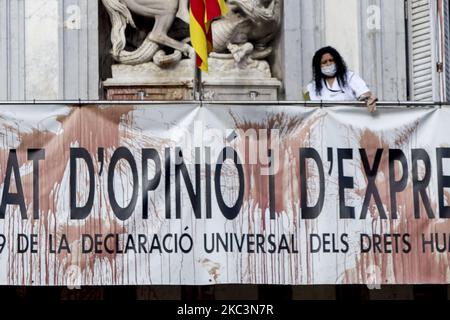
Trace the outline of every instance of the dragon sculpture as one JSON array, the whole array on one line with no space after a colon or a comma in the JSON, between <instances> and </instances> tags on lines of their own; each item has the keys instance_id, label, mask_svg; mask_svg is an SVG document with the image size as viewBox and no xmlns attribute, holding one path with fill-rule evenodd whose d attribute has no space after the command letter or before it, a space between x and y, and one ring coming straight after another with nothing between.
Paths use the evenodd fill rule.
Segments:
<instances>
[{"instance_id":1,"label":"dragon sculpture","mask_svg":"<svg viewBox=\"0 0 450 320\"><path fill-rule=\"evenodd\" d=\"M161 68L175 64L185 56L193 57L194 51L188 43L190 38L176 39L167 36L176 17L188 23L188 0L102 0L111 20L112 28L111 32L112 56L116 61L122 64L134 65L152 62ZM212 26L214 53L210 56L220 59L233 59L238 63L251 59L264 59L269 56L272 51L270 44L279 29L281 18L281 0L228 0L229 12L226 16L213 21ZM125 49L127 43L125 29L129 26L136 28L132 13L155 20L152 28L138 48L132 52ZM173 53L167 54L164 48L173 48Z\"/></svg>"}]
</instances>

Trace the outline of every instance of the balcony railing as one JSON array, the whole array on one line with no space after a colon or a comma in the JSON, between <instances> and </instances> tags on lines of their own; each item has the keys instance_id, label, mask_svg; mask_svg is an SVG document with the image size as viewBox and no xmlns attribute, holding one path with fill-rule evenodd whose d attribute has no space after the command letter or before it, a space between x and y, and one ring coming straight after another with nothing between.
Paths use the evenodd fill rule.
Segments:
<instances>
[{"instance_id":1,"label":"balcony railing","mask_svg":"<svg viewBox=\"0 0 450 320\"><path fill-rule=\"evenodd\" d=\"M22 101L15 100L11 101L0 101L0 106L7 105L69 105L73 106L77 105L81 107L91 105L166 105L249 105L268 105L318 107L341 106L353 106L358 107L365 106L365 102L353 101L198 101L194 100L180 101L165 101L131 100L26 100ZM381 101L377 102L377 107L405 107L409 108L414 107L426 107L431 108L450 107L450 102L428 101Z\"/></svg>"}]
</instances>

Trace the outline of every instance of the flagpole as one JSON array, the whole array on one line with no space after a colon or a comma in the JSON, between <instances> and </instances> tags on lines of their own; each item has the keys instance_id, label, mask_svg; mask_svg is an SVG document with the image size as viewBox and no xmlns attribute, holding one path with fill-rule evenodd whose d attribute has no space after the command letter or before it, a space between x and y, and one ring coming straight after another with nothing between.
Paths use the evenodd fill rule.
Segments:
<instances>
[{"instance_id":1,"label":"flagpole","mask_svg":"<svg viewBox=\"0 0 450 320\"><path fill-rule=\"evenodd\" d=\"M195 67L194 84L194 100L198 101L202 101L203 99L203 91L202 76L202 72L200 68L194 63ZM197 60L197 53L195 57Z\"/></svg>"}]
</instances>

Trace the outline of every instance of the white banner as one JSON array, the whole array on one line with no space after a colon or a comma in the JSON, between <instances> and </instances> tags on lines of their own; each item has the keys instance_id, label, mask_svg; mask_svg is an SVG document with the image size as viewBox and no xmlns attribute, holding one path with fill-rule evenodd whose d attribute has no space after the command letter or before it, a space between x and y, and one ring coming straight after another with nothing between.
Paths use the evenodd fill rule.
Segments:
<instances>
[{"instance_id":1,"label":"white banner","mask_svg":"<svg viewBox=\"0 0 450 320\"><path fill-rule=\"evenodd\" d=\"M423 109L387 108L370 115L363 107L306 108L298 106L267 106L187 105L58 107L54 106L0 106L0 285L197 285L239 283L244 284L384 284L449 283L450 234L450 112L447 108Z\"/></svg>"}]
</instances>

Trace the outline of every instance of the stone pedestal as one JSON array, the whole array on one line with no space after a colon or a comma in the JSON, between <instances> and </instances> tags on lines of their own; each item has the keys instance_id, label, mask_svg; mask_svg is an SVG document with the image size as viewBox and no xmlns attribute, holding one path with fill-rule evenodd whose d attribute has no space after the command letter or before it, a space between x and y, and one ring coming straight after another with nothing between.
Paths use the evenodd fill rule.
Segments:
<instances>
[{"instance_id":1,"label":"stone pedestal","mask_svg":"<svg viewBox=\"0 0 450 320\"><path fill-rule=\"evenodd\" d=\"M139 100L172 101L194 100L194 77L195 69L193 60L183 60L174 66L166 68L161 68L152 63L147 63L135 66L123 65L112 65L112 77L103 83L106 93L107 100ZM233 59L215 58L209 58L209 73L202 73L203 93L203 100L208 101L277 101L281 83L278 79L272 78L269 65L266 61L248 60L238 65Z\"/></svg>"},{"instance_id":2,"label":"stone pedestal","mask_svg":"<svg viewBox=\"0 0 450 320\"><path fill-rule=\"evenodd\" d=\"M106 100L138 100L161 101L174 101L193 100L193 85L174 82L172 83L158 83L142 85L132 85L124 83L106 87Z\"/></svg>"},{"instance_id":3,"label":"stone pedestal","mask_svg":"<svg viewBox=\"0 0 450 320\"><path fill-rule=\"evenodd\" d=\"M193 80L194 70L189 60L183 60L174 67L161 68L152 63L147 63L134 66L117 64L112 66L112 77L103 83L106 93L107 100L142 100L165 101L172 101L193 100Z\"/></svg>"},{"instance_id":4,"label":"stone pedestal","mask_svg":"<svg viewBox=\"0 0 450 320\"><path fill-rule=\"evenodd\" d=\"M203 100L208 101L274 101L278 100L278 93L281 86L280 82L275 79L267 79L263 80L253 79L224 80L214 79L203 81Z\"/></svg>"}]
</instances>

